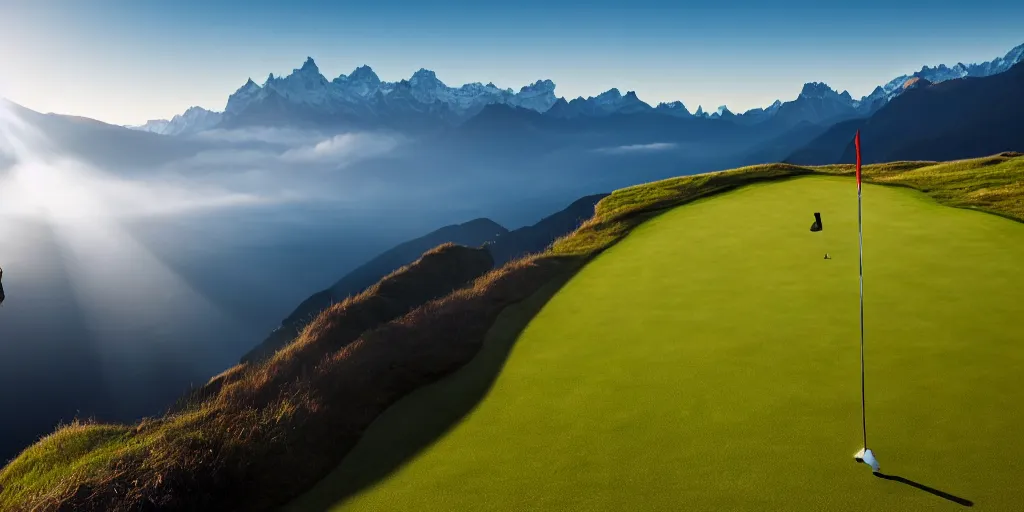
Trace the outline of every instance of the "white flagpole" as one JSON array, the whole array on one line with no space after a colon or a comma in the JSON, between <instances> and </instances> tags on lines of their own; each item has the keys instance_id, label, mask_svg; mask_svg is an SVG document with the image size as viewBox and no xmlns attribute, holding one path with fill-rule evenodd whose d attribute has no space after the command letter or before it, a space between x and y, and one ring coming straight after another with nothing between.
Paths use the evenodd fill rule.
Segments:
<instances>
[{"instance_id":1,"label":"white flagpole","mask_svg":"<svg viewBox=\"0 0 1024 512\"><path fill-rule=\"evenodd\" d=\"M864 333L864 298L863 275L863 231L862 208L861 167L860 135L858 130L855 140L856 154L856 169L858 204L859 265L860 297L860 351L861 373L861 396L863 447L854 458L859 462L863 462L871 466L873 473L879 473L880 467L872 452L868 447L867 440L865 380Z\"/></svg>"},{"instance_id":2,"label":"white flagpole","mask_svg":"<svg viewBox=\"0 0 1024 512\"><path fill-rule=\"evenodd\" d=\"M865 382L864 341L864 297L863 264L863 238L862 215L862 198L860 181L858 179L858 223L860 252L859 259L860 301L860 338L861 380L862 408L862 419L863 439L864 449L867 450L866 413Z\"/></svg>"}]
</instances>

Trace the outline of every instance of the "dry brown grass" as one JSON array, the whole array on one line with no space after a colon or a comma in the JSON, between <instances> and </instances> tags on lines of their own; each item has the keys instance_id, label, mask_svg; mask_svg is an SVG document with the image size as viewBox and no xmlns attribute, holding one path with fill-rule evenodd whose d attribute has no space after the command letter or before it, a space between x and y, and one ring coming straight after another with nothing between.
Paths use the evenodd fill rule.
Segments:
<instances>
[{"instance_id":1,"label":"dry brown grass","mask_svg":"<svg viewBox=\"0 0 1024 512\"><path fill-rule=\"evenodd\" d=\"M327 354L342 348L364 332L393 320L431 300L443 297L455 290L466 285L492 268L493 260L485 249L461 247L450 243L441 245L425 253L416 261L391 273L363 292L331 306L306 327L293 342L282 347L261 347L269 355L263 359L240 364L212 378L207 384L190 394L173 409L184 410L215 396L221 400L242 402L255 406L266 403L274 397L274 391L286 381L300 378Z\"/></svg>"}]
</instances>

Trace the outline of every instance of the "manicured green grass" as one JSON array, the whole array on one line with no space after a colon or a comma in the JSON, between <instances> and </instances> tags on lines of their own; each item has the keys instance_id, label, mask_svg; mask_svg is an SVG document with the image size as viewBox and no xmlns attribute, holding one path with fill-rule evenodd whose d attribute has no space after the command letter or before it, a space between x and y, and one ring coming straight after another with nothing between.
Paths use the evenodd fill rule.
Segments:
<instances>
[{"instance_id":1,"label":"manicured green grass","mask_svg":"<svg viewBox=\"0 0 1024 512\"><path fill-rule=\"evenodd\" d=\"M341 510L952 510L961 506L901 482L881 480L850 458L860 446L860 428L856 196L849 178L802 177L776 183L753 185L674 209L642 224L587 265L545 305L522 332L489 393L467 417L421 454L374 486L335 507ZM1024 416L1024 302L1024 225L992 215L941 206L926 195L907 189L865 185L865 269L869 443L881 460L883 471L972 501L978 510L1024 510L1024 445L1019 438ZM385 453L413 429L408 422L456 398L460 382L481 358L509 348L498 323L479 357L457 373L402 400L378 419L337 472L358 471L359 460ZM916 184L948 205L978 190L932 175L923 164L879 173L893 183ZM331 477L295 507L321 503L331 492ZM824 232L808 232L814 210L823 212ZM1016 202L994 207L1012 216Z\"/></svg>"}]
</instances>

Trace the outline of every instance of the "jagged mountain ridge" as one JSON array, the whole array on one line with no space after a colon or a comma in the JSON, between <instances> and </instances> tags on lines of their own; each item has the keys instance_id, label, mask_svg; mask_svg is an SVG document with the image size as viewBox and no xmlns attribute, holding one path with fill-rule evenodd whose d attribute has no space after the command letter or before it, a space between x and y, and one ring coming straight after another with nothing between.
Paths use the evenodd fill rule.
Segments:
<instances>
[{"instance_id":1,"label":"jagged mountain ridge","mask_svg":"<svg viewBox=\"0 0 1024 512\"><path fill-rule=\"evenodd\" d=\"M470 83L457 88L447 86L431 70L419 69L409 79L396 82L385 82L368 66L360 66L349 75L342 75L329 81L322 75L312 58L307 58L304 64L286 77L269 76L262 86L250 80L229 97L224 114L224 122L230 124L244 124L262 121L268 114L286 118L296 117L319 118L324 122L336 120L358 124L389 123L401 125L416 117L424 117L451 123L470 117L489 104L506 104L543 112L555 103L555 84L549 80L539 80L515 92L511 89L502 89L492 84Z\"/></svg>"},{"instance_id":2,"label":"jagged mountain ridge","mask_svg":"<svg viewBox=\"0 0 1024 512\"><path fill-rule=\"evenodd\" d=\"M164 135L177 135L202 131L214 128L220 123L223 113L215 112L196 106L188 108L183 114L176 115L170 120L151 120L137 128L141 130Z\"/></svg>"},{"instance_id":3,"label":"jagged mountain ridge","mask_svg":"<svg viewBox=\"0 0 1024 512\"><path fill-rule=\"evenodd\" d=\"M870 163L905 160L921 160L944 161L994 154L1006 151L1024 151L1024 130L1020 129L1019 119L1024 115L1024 98L1019 94L1024 86L1024 63L1019 63L1003 73L982 77L971 77L934 83L920 77L908 81L902 88L904 92L866 119L853 119L835 125L786 158L789 163L814 165L854 161L854 149L851 134L862 129L862 142L865 148L863 162Z\"/></svg>"},{"instance_id":4,"label":"jagged mountain ridge","mask_svg":"<svg viewBox=\"0 0 1024 512\"><path fill-rule=\"evenodd\" d=\"M787 102L777 101L765 108L752 109L736 115L723 105L715 112L706 112L701 105L692 115L682 102L660 103L655 107L639 99L633 90L623 95L616 87L593 97L569 99L554 96L555 84L550 80L540 80L515 91L477 82L455 87L446 86L431 70L419 69L409 79L396 82L384 82L368 65L359 66L351 74L327 80L311 57L285 78L270 74L262 86L250 79L229 97L223 114L195 107L170 120L153 120L135 129L170 135L195 133L220 125L232 126L256 124L328 123L386 125L400 128L422 124L428 126L457 124L475 115L489 105L500 104L527 109L560 118L595 117L651 111L672 116L730 120L743 124L755 124L782 114L790 126L805 121L821 124L870 115L904 91L907 80L922 79L935 83L958 78L988 76L1004 72L1024 58L1023 43L1001 57L979 64L927 67L910 75L899 76L858 100L845 91L841 93L820 82L806 83L795 100Z\"/></svg>"},{"instance_id":5,"label":"jagged mountain ridge","mask_svg":"<svg viewBox=\"0 0 1024 512\"><path fill-rule=\"evenodd\" d=\"M1005 72L1024 59L1024 44L1020 44L1009 51L1003 56L978 64L969 64L959 63L950 67L943 64L934 67L924 66L920 70L909 75L902 75L876 88L873 92L862 99L861 103L886 103L903 92L908 81L912 79L924 79L932 83L938 83L950 80L969 77L983 77L995 75Z\"/></svg>"}]
</instances>

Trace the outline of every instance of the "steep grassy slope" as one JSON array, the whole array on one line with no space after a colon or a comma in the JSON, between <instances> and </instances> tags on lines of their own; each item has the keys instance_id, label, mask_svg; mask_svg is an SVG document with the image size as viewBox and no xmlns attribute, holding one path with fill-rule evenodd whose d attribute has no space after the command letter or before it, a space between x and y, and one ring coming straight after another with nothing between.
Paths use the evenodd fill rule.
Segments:
<instances>
[{"instance_id":1,"label":"steep grassy slope","mask_svg":"<svg viewBox=\"0 0 1024 512\"><path fill-rule=\"evenodd\" d=\"M463 421L376 486L341 503L339 510L862 510L938 510L959 506L909 486L877 479L850 458L860 443L856 205L853 183L844 178L806 177L784 182L755 185L673 210L642 224L630 236L588 264L533 319L519 337L491 391ZM1024 506L1024 494L1017 485L1024 446L1015 439L1024 411L1013 405L1024 400L1024 334L1016 326L1023 309L1017 298L1024 283L1024 225L992 216L946 208L919 192L868 185L865 191L869 413L871 442L887 472L975 501L980 510L1017 510ZM472 375L473 365L399 402L378 419L338 470L294 509L317 510L340 497L333 491L390 457L414 425L430 423ZM807 232L814 211L821 211L827 228L821 233ZM604 207L621 208L637 203L624 196ZM922 168L904 176L932 176Z\"/></svg>"},{"instance_id":2,"label":"steep grassy slope","mask_svg":"<svg viewBox=\"0 0 1024 512\"><path fill-rule=\"evenodd\" d=\"M316 316L311 323L306 324L296 340L279 350L262 345L255 350L264 349L267 353L259 359L261 364L246 362L214 378L190 399L202 400L220 393L223 388L243 378L250 378L254 368L260 370L267 380L259 385L260 389L273 393L308 372L326 356L340 350L356 340L363 333L392 321L429 302L443 297L464 286L491 270L494 261L487 251L463 247L448 243L426 252L417 261L398 272L387 275L369 289L330 306L330 314Z\"/></svg>"},{"instance_id":3,"label":"steep grassy slope","mask_svg":"<svg viewBox=\"0 0 1024 512\"><path fill-rule=\"evenodd\" d=\"M512 263L479 279L470 286L361 334L356 340L312 365L314 369L280 389L265 388L267 373L256 372L209 399L164 417L129 426L77 425L65 428L29 448L0 471L0 510L174 510L266 510L284 502L319 479L348 452L370 422L399 398L456 370L476 355L494 321L514 340L542 299L593 256L621 239L636 226L671 207L754 182L816 173L851 175L852 166L813 168L784 165L768 165L669 180L621 190L599 203L596 215L573 235L558 242L548 254ZM958 206L978 205L1022 221L1024 210L1011 185L1024 179L1024 158L996 157L952 164L913 162L865 167L867 179L920 187L947 204ZM966 173L967 181L945 179L944 169ZM970 168L985 170L986 180L969 180ZM501 358L486 370L500 371ZM320 317L326 321L337 312L331 309ZM443 433L445 424L434 425Z\"/></svg>"},{"instance_id":4,"label":"steep grassy slope","mask_svg":"<svg viewBox=\"0 0 1024 512\"><path fill-rule=\"evenodd\" d=\"M571 233L583 222L593 216L596 203L609 194L599 194L580 198L564 209L542 219L535 224L510 231L488 219L479 219L458 225L447 226L421 237L401 244L379 255L350 273L329 288L316 293L306 299L260 344L241 358L241 363L256 363L266 359L279 349L292 342L299 334L320 312L334 304L361 292L395 270L415 260L425 251L447 242L473 247L484 245L498 266L527 255L542 252L556 239Z\"/></svg>"},{"instance_id":5,"label":"steep grassy slope","mask_svg":"<svg viewBox=\"0 0 1024 512\"><path fill-rule=\"evenodd\" d=\"M405 242L382 253L352 271L330 287L308 297L273 331L257 346L241 358L241 363L253 363L265 360L282 347L293 341L309 323L324 310L337 303L359 294L396 270L418 259L424 252L446 243L475 247L496 239L499 235L508 233L507 229L488 219L481 218L461 224L446 226L421 237Z\"/></svg>"}]
</instances>

